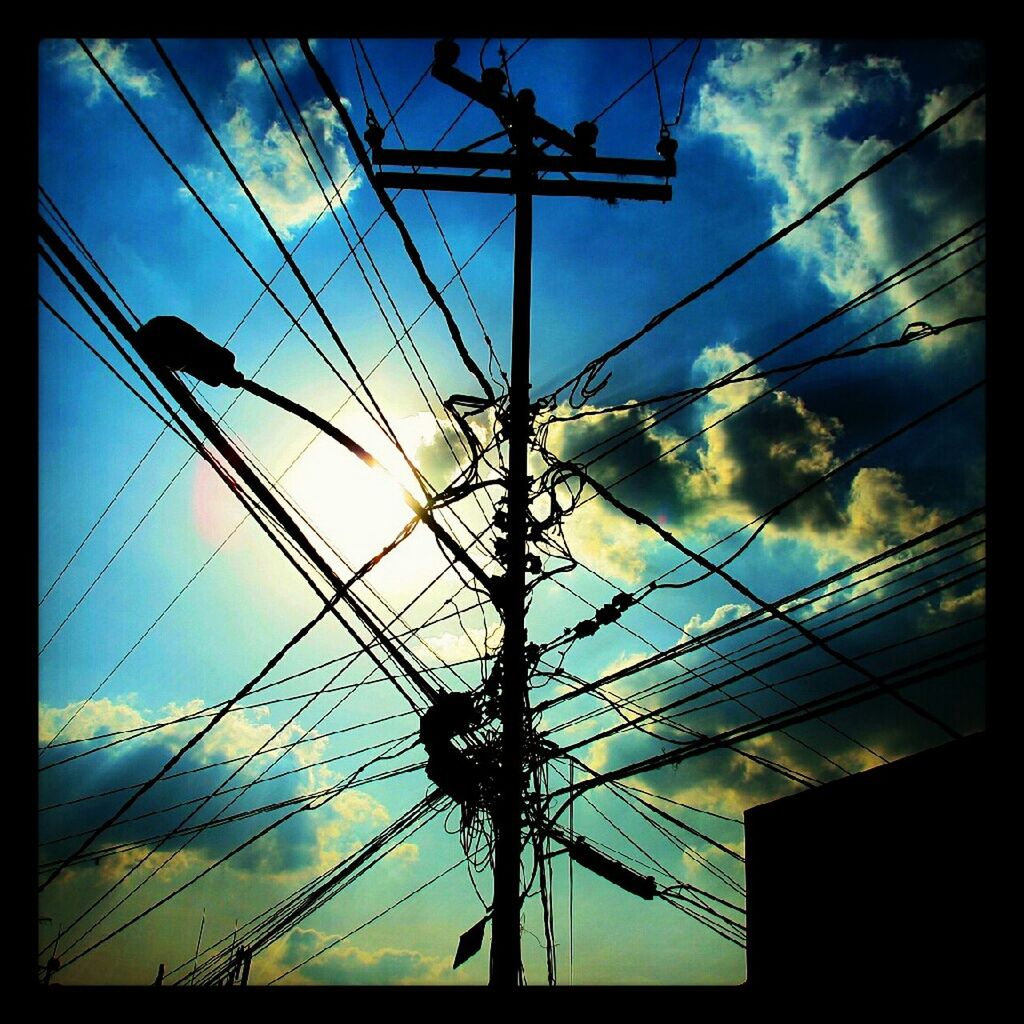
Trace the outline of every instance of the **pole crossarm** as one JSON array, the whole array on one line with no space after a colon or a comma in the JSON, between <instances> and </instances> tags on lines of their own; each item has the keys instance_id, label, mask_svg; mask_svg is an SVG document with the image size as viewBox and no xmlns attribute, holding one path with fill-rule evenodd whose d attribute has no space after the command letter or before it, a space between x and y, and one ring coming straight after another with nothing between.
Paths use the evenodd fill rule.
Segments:
<instances>
[{"instance_id":1,"label":"pole crossarm","mask_svg":"<svg viewBox=\"0 0 1024 1024\"><path fill-rule=\"evenodd\" d=\"M592 146L582 142L573 135L540 117L533 112L524 110L522 105L500 91L491 88L458 69L435 59L431 72L434 78L494 111L504 124L516 123L534 138L538 137L575 156L587 156L593 153Z\"/></svg>"},{"instance_id":2,"label":"pole crossarm","mask_svg":"<svg viewBox=\"0 0 1024 1024\"><path fill-rule=\"evenodd\" d=\"M554 156L537 152L530 161L537 171L565 173L601 173L628 176L643 176L659 178L673 177L676 172L674 157L666 159L638 159L614 157L598 157L593 154L580 157ZM480 170L512 170L519 158L515 154L503 153L401 149L374 147L371 152L375 164L421 167L447 167Z\"/></svg>"},{"instance_id":3,"label":"pole crossarm","mask_svg":"<svg viewBox=\"0 0 1024 1024\"><path fill-rule=\"evenodd\" d=\"M609 182L582 180L535 180L528 186L531 194L539 196L579 197L609 200L629 199L670 201L672 194L671 186L642 183ZM488 178L469 175L450 175L379 171L376 176L380 186L387 188L414 189L494 194L519 194L523 189L522 184L508 177Z\"/></svg>"}]
</instances>

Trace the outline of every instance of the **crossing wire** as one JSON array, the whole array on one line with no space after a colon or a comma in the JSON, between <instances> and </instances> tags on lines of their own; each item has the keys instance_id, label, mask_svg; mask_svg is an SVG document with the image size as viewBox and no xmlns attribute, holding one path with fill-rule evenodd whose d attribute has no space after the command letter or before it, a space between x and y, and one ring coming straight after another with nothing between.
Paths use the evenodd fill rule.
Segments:
<instances>
[{"instance_id":1,"label":"crossing wire","mask_svg":"<svg viewBox=\"0 0 1024 1024\"><path fill-rule=\"evenodd\" d=\"M982 570L974 570L956 579L944 581L932 589L891 608L877 612L867 618L829 634L826 639L833 639L850 633L898 612L942 591L979 575ZM634 726L643 719L692 702L708 694L722 690L749 677L749 671L744 670L724 680L712 684L702 691L698 691L631 720L627 725ZM592 683L588 683L575 690L546 702L549 705L579 696L642 670L642 666L632 666ZM759 665L758 670L763 671L815 649L816 644L808 643L804 646L778 655ZM837 666L829 664L818 669L782 680L778 685L784 685L820 671L832 670ZM548 734L567 728L579 721L594 716L590 714L549 729ZM763 685L749 692L745 696L768 689ZM888 646L863 653L871 654L890 649ZM622 731L623 726L618 726L604 735ZM598 736L588 738L584 743L594 742ZM915 636L902 643L914 642L919 638ZM710 705L704 705L694 710L705 710ZM841 616L835 621L840 621L848 616ZM667 682L675 685L674 679ZM659 687L664 684L654 684Z\"/></svg>"},{"instance_id":2,"label":"crossing wire","mask_svg":"<svg viewBox=\"0 0 1024 1024\"><path fill-rule=\"evenodd\" d=\"M442 399L410 331L401 316L391 293L364 239L361 245L372 269L403 331L400 337L384 308L358 256L354 257L362 278L429 411L437 424L440 433L457 465L459 460L427 395L416 371L410 362L401 344L402 337L408 339L438 401L445 407ZM345 229L334 210L334 204L307 153L291 117L254 44L250 39L249 45L280 111L284 115L287 125L313 179L330 209L334 221L346 244L352 247ZM271 61L324 172L337 200L353 229L358 233L358 229L321 149L305 117L272 52L267 45ZM463 438L463 447L469 450Z\"/></svg>"},{"instance_id":3,"label":"crossing wire","mask_svg":"<svg viewBox=\"0 0 1024 1024\"><path fill-rule=\"evenodd\" d=\"M197 200L202 208L210 215L216 225L224 232L223 228L209 210L195 191L181 173L175 164L170 159L157 142L155 138L127 100L115 85L103 69L89 52L87 48L83 47L92 60L115 93L143 131L176 173ZM78 548L62 571L62 574L72 562L93 532L102 520L132 478L138 471L150 452L162 435L162 431L154 441L149 450L145 453L111 500L100 516L90 529ZM514 206L512 206L466 260L459 269L460 271L466 267L479 253L484 246L491 240L499 229L511 216L514 211ZM634 82L633 84L621 93L604 108L593 120L597 120L615 106L619 102L638 84L645 79L650 72L648 71ZM455 127L464 115L472 106L472 101L468 101L463 107L439 138L433 148L437 148ZM269 284L264 281L264 286L260 293L243 316L239 323L232 332L231 337L235 335L256 306L262 296L268 293L269 288ZM293 255L325 212L330 208L329 202L318 215L314 221L301 237L292 251ZM395 111L395 116L410 98L412 94L424 79L429 71L429 65L427 69L421 76L419 80L410 92ZM322 291L344 264L350 254L354 251L350 248L349 253L335 269L318 292ZM273 354L287 335L287 332L260 365L253 377L255 377ZM356 241L361 242L377 224L383 215L383 210L366 231ZM420 314L410 326L410 331L423 316L432 307L432 303L428 303ZM380 365L384 358L393 351L395 346L392 346L385 355L371 370L367 377L371 376ZM525 39L513 52L509 58L510 60L530 41ZM287 261L284 261L270 280L271 284L283 268L287 265ZM220 419L224 417L240 396L235 396L226 410L221 416ZM91 254L82 248L89 259L99 270L99 266ZM658 64L668 58L677 47L675 47L659 59ZM456 278L454 274L440 291L445 291ZM346 182L350 176L356 172L354 167L346 178ZM307 303L306 309L311 308L311 303ZM157 499L158 503L161 499L164 492ZM55 580L50 589L56 584ZM340 187L344 187L344 181ZM234 246L233 240L229 239ZM64 220L62 214L60 219ZM244 254L239 253L244 258ZM396 196L401 193L396 193ZM104 278L107 276L103 274Z\"/></svg>"},{"instance_id":4,"label":"crossing wire","mask_svg":"<svg viewBox=\"0 0 1024 1024\"><path fill-rule=\"evenodd\" d=\"M163 435L163 428L110 501L90 528L58 576L51 584L43 598L44 600L78 555L85 544L116 502L127 485L139 470ZM51 196L40 185L40 190L46 198L60 222L74 238L76 245L116 295L121 296L109 279L96 259L68 222ZM267 292L263 287L234 328L224 344L228 345L245 323ZM293 257L330 206L325 206L310 223L291 250ZM429 74L431 65L430 63L396 109L396 114L402 110ZM318 291L318 296L341 269L351 254L351 250L342 260ZM254 379L266 363L285 339L290 330L280 340L253 375ZM357 241L360 241L369 234L384 216L383 210ZM287 262L283 261L268 281L272 284L287 266ZM122 304L136 322L142 324L123 298ZM356 172L354 166L339 187L343 188ZM227 414L241 395L235 395L223 415ZM367 375L367 379L372 376L380 362ZM448 130L453 128L459 119L457 117ZM311 307L308 303L300 318ZM466 263L476 256L475 252Z\"/></svg>"},{"instance_id":5,"label":"crossing wire","mask_svg":"<svg viewBox=\"0 0 1024 1024\"><path fill-rule=\"evenodd\" d=\"M885 693L869 680L807 702L798 709L765 716L756 722L745 724L717 735L705 744L697 740L691 745L606 772L593 779L577 784L575 793L685 760L738 741L752 739L775 730L779 724L792 725L818 718L822 713L855 706L868 700L876 699ZM984 641L975 641L931 658L924 659L907 668L888 674L892 681L889 685L900 689L974 665L984 658L984 652L979 650ZM567 794L564 789L551 794L551 798ZM957 658L944 664L934 664L944 658ZM915 668L920 670L910 676L907 670ZM565 810L564 806L552 819L554 820Z\"/></svg>"},{"instance_id":6,"label":"crossing wire","mask_svg":"<svg viewBox=\"0 0 1024 1024\"><path fill-rule=\"evenodd\" d=\"M456 424L454 414L444 402L416 344L409 327L405 322L365 240L362 246L372 269L397 319L402 332L401 337L392 325L358 257L356 261L363 279L416 384L418 389L437 425L439 433L457 465L460 461L414 369L401 346L401 338L408 339L438 401L448 414L453 427L461 427L457 435L467 453L474 458L471 446L476 446L476 440L465 421ZM357 230L355 223L318 143L310 129L302 110L268 46L268 52L279 77L337 199L353 229ZM284 115L296 144L303 156L312 176L326 201L332 204L315 168L307 155L294 125L281 97L270 78L255 46L250 40L250 46L279 108ZM347 244L348 236L332 207L332 217ZM482 516L488 515L480 504L478 495L473 495ZM461 279L458 265L452 257L456 275ZM389 108L390 119L394 121L394 114Z\"/></svg>"},{"instance_id":7,"label":"crossing wire","mask_svg":"<svg viewBox=\"0 0 1024 1024\"><path fill-rule=\"evenodd\" d=\"M448 239L427 192L423 190L422 195L462 289L479 327L489 353L489 366L496 363L506 390L511 386L494 350L491 338L483 322L482 317L459 267ZM388 114L388 122L394 125L401 145L407 148L397 120L397 111L392 111L363 41L359 38L358 45ZM507 59L512 60L525 44L525 40Z\"/></svg>"},{"instance_id":8,"label":"crossing wire","mask_svg":"<svg viewBox=\"0 0 1024 1024\"><path fill-rule=\"evenodd\" d=\"M77 712L76 710L76 716L80 710L81 712L82 707L85 707L81 705ZM69 723L70 725L70 720L69 722L65 723L65 726L66 728ZM113 341L113 337L109 335L109 332L106 332L112 339ZM90 309L90 315L93 315ZM51 737L51 741L54 738L56 737ZM219 468L216 466L215 464L215 468ZM103 326L101 325L100 325L101 327ZM117 344L116 341L115 344ZM129 361L131 361L130 358ZM104 330L105 331L105 327ZM127 356L126 357L127 359ZM136 369L137 371L137 368ZM91 697L90 698L91 700Z\"/></svg>"},{"instance_id":9,"label":"crossing wire","mask_svg":"<svg viewBox=\"0 0 1024 1024\"><path fill-rule=\"evenodd\" d=\"M970 240L914 271L914 266L933 257L939 251L978 227L983 222L977 221L848 301L759 354L705 385L666 395L656 396L631 406L611 406L604 410L582 411L572 415L551 417L552 423L663 402L673 403L664 409L647 414L635 426L630 424L575 454L573 461L609 443L613 439L627 435L624 440L589 460L589 465L613 453L625 443L716 390L734 383L795 368L778 367L745 376L747 370L756 370L757 364L818 329L983 240L983 235ZM826 356L830 358L844 358L843 354L849 347L953 284L985 263L980 260L833 349ZM805 367L801 364L792 376L755 396L748 402L700 430L682 443L688 443L738 412L800 376L817 363ZM907 337L906 344L959 325L958 320L937 329L925 324ZM646 467L641 466L631 471L630 476ZM897 347L891 341L884 347Z\"/></svg>"},{"instance_id":10,"label":"crossing wire","mask_svg":"<svg viewBox=\"0 0 1024 1024\"><path fill-rule=\"evenodd\" d=\"M494 403L496 396L490 383L473 359L465 345L460 331L448 306L424 267L421 257L393 201L379 184L357 131L331 80L309 46L308 39L299 39L300 46L317 80L345 128L351 146L378 199L399 232L405 249L431 299L441 312L453 341L465 366L476 380L489 402Z\"/></svg>"},{"instance_id":11,"label":"crossing wire","mask_svg":"<svg viewBox=\"0 0 1024 1024\"><path fill-rule=\"evenodd\" d=\"M336 329L304 275L221 142L219 138L159 41L154 38L152 42L176 84L209 138L252 206L314 308L334 342L344 357L370 402L376 415L369 410L353 390L353 396L371 419L380 424L390 438L418 482L429 492L429 486L418 469L412 462L351 356Z\"/></svg>"},{"instance_id":12,"label":"crossing wire","mask_svg":"<svg viewBox=\"0 0 1024 1024\"><path fill-rule=\"evenodd\" d=\"M51 230L45 224L41 224L41 229L49 244L54 251L59 253L63 262L70 268L76 277L84 286L88 286L91 290L92 297L104 311L119 328L128 340L133 333L131 328L112 304L95 284L90 280L86 271L66 248L53 234ZM361 614L358 605L353 604L347 593L348 588L354 580L351 580L348 585L343 586L339 588L334 597L329 599L323 596L313 581L293 559L293 563L325 603L325 608L321 614L325 614L329 610L333 613L338 620L362 646L383 671L387 672L384 665L347 622L338 612L334 606L339 599L344 599L351 609L356 613L359 618ZM169 770L173 765L187 750L192 745L215 725L226 712L222 710L213 720L208 727L195 736L190 744L184 748L164 767L164 771ZM125 803L117 814L105 824L100 827L93 836L84 844L83 849L91 844L92 840L95 838L103 831L138 798L146 787L139 791ZM190 430L184 424L177 415L166 404L155 389L152 389L157 396L186 432L193 441L197 448L201 450L203 454L209 458L209 456L202 444L192 435ZM293 522L282 517L284 515L283 510L275 513L275 517L279 519L283 528L288 523L289 532L297 533L297 531ZM40 887L40 891L46 888L63 870L67 862L65 864L57 868ZM401 663L403 660L386 638L378 634L382 642L388 647L389 653ZM413 673L412 677L419 687L421 685L426 685L411 668L406 664L407 670L411 673ZM217 460L210 458L211 465L222 475L224 471L221 468ZM409 699L402 687L393 677L391 680L394 686L404 695ZM236 699L240 699L248 690L243 686L243 692L236 696ZM239 492L237 492L240 499L246 504L247 499ZM125 352L121 349L122 353L129 362L132 362ZM155 783L156 779L152 779L147 785L147 787ZM271 532L271 539L276 542L276 539ZM368 569L370 566L370 562L363 568ZM92 312L90 307L89 309L90 315L96 316ZM271 667L277 661L272 659ZM258 679L249 685L250 689ZM287 555L284 548L280 549ZM310 626L305 628L312 628L312 623ZM262 523L261 518L257 521ZM320 618L318 616L314 623ZM147 379L142 375L144 380Z\"/></svg>"},{"instance_id":13,"label":"crossing wire","mask_svg":"<svg viewBox=\"0 0 1024 1024\"><path fill-rule=\"evenodd\" d=\"M985 87L981 86L926 126L912 138L897 146L820 201L804 214L777 231L730 264L715 276L654 316L641 329L589 362L580 373L559 386L553 394L557 395L569 387L574 395L578 391L584 400L593 397L607 384L610 374L597 384L595 380L609 361L648 334L672 315L711 290L738 271L762 252L768 249L841 198L859 183L875 174L932 135L985 94Z\"/></svg>"},{"instance_id":14,"label":"crossing wire","mask_svg":"<svg viewBox=\"0 0 1024 1024\"><path fill-rule=\"evenodd\" d=\"M111 559L111 563L124 548L141 526L144 521L153 510L170 488L170 486L185 469L194 456L193 452L179 468L172 479L164 489L160 493L144 514L142 518L136 525L115 552ZM183 588L179 592L171 602L173 604L184 592L191 583L207 566L212 561L234 533L242 526L247 519L245 516L236 526L230 535L225 538L211 556L203 564L197 572ZM139 645L152 630L158 622L153 622L139 639L131 648L124 657L114 668L90 696L89 700L108 682L110 678L124 662L127 658ZM502 225L507 221L514 209L514 206L495 226L487 236L482 240L473 253L468 257L463 267L476 257L482 249ZM279 476L279 478L289 471L298 461L302 457L319 435L319 430L311 435L306 444L285 468ZM333 420L340 413L347 403L349 399L347 397L329 418ZM142 462L140 461L133 470L129 477L122 486L121 489L122 491L128 482L141 466ZM237 399L237 395L229 405L227 409L220 416L218 422L224 419ZM370 372L369 377L378 368L389 353L385 353ZM426 312L431 306L426 306L417 319L411 326L415 326L415 324ZM90 589L98 582L98 578L95 578L89 588ZM451 278L445 286L446 289L455 278ZM158 436L151 447L152 448L161 437ZM108 504L107 511L117 496ZM99 522L98 519L92 529L95 529ZM109 565L100 571L102 574ZM272 349L271 355L276 351L277 345L273 351ZM260 368L267 363L265 359ZM344 263L344 259L337 269ZM165 612L170 609L170 604ZM259 370L255 371L258 375ZM282 337L281 342L285 339ZM280 345L280 341L276 344ZM84 540L80 547L84 544ZM252 376L255 378L256 374Z\"/></svg>"},{"instance_id":15,"label":"crossing wire","mask_svg":"<svg viewBox=\"0 0 1024 1024\"><path fill-rule=\"evenodd\" d=\"M272 287L269 281L264 278L230 233L216 216L175 162L159 142L150 129L83 40L77 39L78 43L134 120L168 165L263 287L266 294L270 295L339 381L344 386L372 420L376 421L373 413L367 408L355 389L349 384ZM285 260L291 265L295 262L289 253Z\"/></svg>"}]
</instances>

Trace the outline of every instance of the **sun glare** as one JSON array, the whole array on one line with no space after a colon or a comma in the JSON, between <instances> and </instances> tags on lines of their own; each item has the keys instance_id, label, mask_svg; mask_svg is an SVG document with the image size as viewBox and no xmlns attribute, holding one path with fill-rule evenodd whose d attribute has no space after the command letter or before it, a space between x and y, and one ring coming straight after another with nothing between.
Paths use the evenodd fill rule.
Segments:
<instances>
[{"instance_id":1,"label":"sun glare","mask_svg":"<svg viewBox=\"0 0 1024 1024\"><path fill-rule=\"evenodd\" d=\"M370 468L328 436L319 436L278 483L320 536L311 533L311 541L344 578L392 542L414 515L403 498L403 486L419 500L423 498L406 466L394 448L378 442L374 451L387 469ZM446 564L430 531L419 523L412 535L372 570L371 582L401 593L410 592L442 570ZM219 543L240 519L241 507L207 463L199 462L194 479L192 501L195 525L200 535L211 544ZM395 422L395 428L407 452L413 457L419 447L432 441L437 426L429 416L412 416Z\"/></svg>"}]
</instances>

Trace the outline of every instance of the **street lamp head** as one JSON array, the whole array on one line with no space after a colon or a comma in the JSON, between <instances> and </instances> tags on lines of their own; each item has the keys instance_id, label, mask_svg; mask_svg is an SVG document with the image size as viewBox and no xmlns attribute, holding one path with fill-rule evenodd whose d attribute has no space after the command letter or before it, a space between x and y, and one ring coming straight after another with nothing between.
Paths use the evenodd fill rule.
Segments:
<instances>
[{"instance_id":1,"label":"street lamp head","mask_svg":"<svg viewBox=\"0 0 1024 1024\"><path fill-rule=\"evenodd\" d=\"M172 370L182 371L213 386L224 384L235 387L241 386L244 376L234 367L234 354L217 344L186 322L175 316L159 316L150 320L136 332L135 343L140 352L148 361Z\"/></svg>"}]
</instances>

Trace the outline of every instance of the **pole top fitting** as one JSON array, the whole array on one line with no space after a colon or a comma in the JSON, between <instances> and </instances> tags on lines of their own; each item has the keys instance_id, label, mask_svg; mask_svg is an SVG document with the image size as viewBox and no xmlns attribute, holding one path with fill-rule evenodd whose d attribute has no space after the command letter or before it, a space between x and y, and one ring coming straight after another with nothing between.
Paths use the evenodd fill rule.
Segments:
<instances>
[{"instance_id":1,"label":"pole top fitting","mask_svg":"<svg viewBox=\"0 0 1024 1024\"><path fill-rule=\"evenodd\" d=\"M485 89L495 93L500 92L504 86L507 78L501 68L491 67L483 70L481 77L481 82Z\"/></svg>"},{"instance_id":2,"label":"pole top fitting","mask_svg":"<svg viewBox=\"0 0 1024 1024\"><path fill-rule=\"evenodd\" d=\"M371 150L377 150L383 142L385 133L383 128L375 121L368 125L363 137Z\"/></svg>"},{"instance_id":3,"label":"pole top fitting","mask_svg":"<svg viewBox=\"0 0 1024 1024\"><path fill-rule=\"evenodd\" d=\"M460 54L460 48L456 42L449 38L439 40L435 45L434 50L434 57L435 61L438 65L450 67L456 63Z\"/></svg>"},{"instance_id":4,"label":"pole top fitting","mask_svg":"<svg viewBox=\"0 0 1024 1024\"><path fill-rule=\"evenodd\" d=\"M666 160L670 160L674 158L678 147L678 141L665 134L659 140L656 147L656 152Z\"/></svg>"},{"instance_id":5,"label":"pole top fitting","mask_svg":"<svg viewBox=\"0 0 1024 1024\"><path fill-rule=\"evenodd\" d=\"M574 135L577 141L582 145L590 147L594 146L598 137L598 127L593 121L580 121L574 128Z\"/></svg>"}]
</instances>

